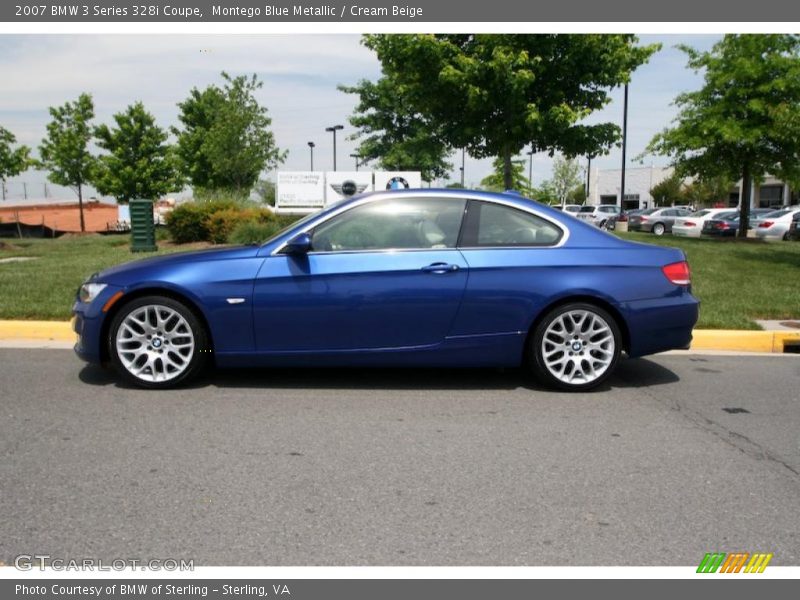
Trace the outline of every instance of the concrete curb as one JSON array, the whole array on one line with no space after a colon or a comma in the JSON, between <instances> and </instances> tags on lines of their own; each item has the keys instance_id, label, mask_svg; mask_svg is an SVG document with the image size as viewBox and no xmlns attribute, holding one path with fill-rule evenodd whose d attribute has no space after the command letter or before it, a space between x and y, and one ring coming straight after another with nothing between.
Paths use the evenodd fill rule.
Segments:
<instances>
[{"instance_id":1,"label":"concrete curb","mask_svg":"<svg viewBox=\"0 0 800 600\"><path fill-rule=\"evenodd\" d=\"M77 337L73 330L70 322L54 321L34 321L12 320L0 320L0 340L34 340L67 341L73 342L77 341Z\"/></svg>"},{"instance_id":2,"label":"concrete curb","mask_svg":"<svg viewBox=\"0 0 800 600\"><path fill-rule=\"evenodd\" d=\"M708 350L767 353L783 353L787 345L800 345L800 332L727 330L694 330L691 350ZM70 342L76 342L76 334L72 331L71 322L51 321L0 320L0 340L8 341L12 340Z\"/></svg>"}]
</instances>

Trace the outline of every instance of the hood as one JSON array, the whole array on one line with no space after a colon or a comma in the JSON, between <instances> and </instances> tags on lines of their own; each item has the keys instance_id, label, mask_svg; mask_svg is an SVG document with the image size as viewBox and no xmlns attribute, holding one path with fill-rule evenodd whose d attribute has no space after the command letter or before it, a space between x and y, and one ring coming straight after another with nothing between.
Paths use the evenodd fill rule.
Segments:
<instances>
[{"instance_id":1,"label":"hood","mask_svg":"<svg viewBox=\"0 0 800 600\"><path fill-rule=\"evenodd\" d=\"M179 252L136 260L121 264L99 272L91 278L94 280L112 283L115 277L144 269L161 268L189 262L200 262L249 258L255 257L258 253L260 246L246 246L228 247Z\"/></svg>"}]
</instances>

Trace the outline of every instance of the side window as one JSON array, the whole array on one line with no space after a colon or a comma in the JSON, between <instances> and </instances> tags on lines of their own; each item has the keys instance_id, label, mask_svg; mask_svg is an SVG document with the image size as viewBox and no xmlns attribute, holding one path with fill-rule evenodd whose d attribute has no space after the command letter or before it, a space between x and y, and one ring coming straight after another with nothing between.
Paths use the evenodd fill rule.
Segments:
<instances>
[{"instance_id":1,"label":"side window","mask_svg":"<svg viewBox=\"0 0 800 600\"><path fill-rule=\"evenodd\" d=\"M456 198L428 198L398 197L366 203L351 209L319 225L312 233L312 251L325 252L370 250L455 248L467 200Z\"/></svg>"},{"instance_id":2,"label":"side window","mask_svg":"<svg viewBox=\"0 0 800 600\"><path fill-rule=\"evenodd\" d=\"M545 219L524 211L504 205L480 201L471 201L468 209L461 246L466 247L546 246L554 245L560 240L563 234L560 228Z\"/></svg>"}]
</instances>

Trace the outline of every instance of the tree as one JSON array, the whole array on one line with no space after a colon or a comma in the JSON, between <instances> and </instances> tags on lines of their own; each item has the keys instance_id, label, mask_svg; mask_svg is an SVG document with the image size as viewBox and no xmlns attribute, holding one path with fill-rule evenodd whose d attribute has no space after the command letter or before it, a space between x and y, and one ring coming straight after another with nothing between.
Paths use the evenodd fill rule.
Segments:
<instances>
[{"instance_id":1,"label":"tree","mask_svg":"<svg viewBox=\"0 0 800 600\"><path fill-rule=\"evenodd\" d=\"M628 81L633 70L646 61L659 45L636 47L637 37L630 35L505 35L486 34L466 35L381 34L364 36L363 43L376 53L382 65L383 75L403 97L406 112L420 116L443 142L452 148L466 147L471 156L478 158L500 156L503 162L503 187L513 188L513 157L530 144L534 151L559 151L568 156L602 154L619 139L619 127L612 123L586 124L585 117L609 103L608 90Z\"/></svg>"},{"instance_id":2,"label":"tree","mask_svg":"<svg viewBox=\"0 0 800 600\"><path fill-rule=\"evenodd\" d=\"M359 130L350 139L361 140L357 152L365 160L377 160L380 167L393 170L420 170L423 180L428 181L446 176L453 166L446 160L450 150L438 134L431 120L414 111L409 99L403 96L403 88L395 85L390 79L384 77L373 83L363 79L356 87L338 86L342 92L359 95L359 102L348 122Z\"/></svg>"},{"instance_id":3,"label":"tree","mask_svg":"<svg viewBox=\"0 0 800 600\"><path fill-rule=\"evenodd\" d=\"M18 175L25 170L31 165L30 152L29 148L23 145L14 148L13 145L16 144L16 138L12 132L0 126L0 186L2 186L2 196L5 200L5 185L8 178Z\"/></svg>"},{"instance_id":4,"label":"tree","mask_svg":"<svg viewBox=\"0 0 800 600\"><path fill-rule=\"evenodd\" d=\"M483 189L497 191L502 191L508 189L521 191L526 193L530 191L530 183L528 179L524 174L525 166L525 160L517 158L511 160L511 185L506 187L505 168L505 163L502 157L498 157L493 162L493 172L482 180L480 184Z\"/></svg>"},{"instance_id":5,"label":"tree","mask_svg":"<svg viewBox=\"0 0 800 600\"><path fill-rule=\"evenodd\" d=\"M552 180L546 180L537 188L532 188L530 197L544 204L552 205L561 204L556 193Z\"/></svg>"},{"instance_id":6,"label":"tree","mask_svg":"<svg viewBox=\"0 0 800 600\"><path fill-rule=\"evenodd\" d=\"M673 164L680 173L706 179L720 177L742 181L742 195L738 235L745 238L747 232L752 183L769 172L791 182L800 179L800 36L784 34L759 35L727 35L708 52L701 52L686 46L680 47L688 56L688 66L705 74L702 89L678 95L675 103L680 109L673 125L655 136L646 151L671 157Z\"/></svg>"},{"instance_id":7,"label":"tree","mask_svg":"<svg viewBox=\"0 0 800 600\"><path fill-rule=\"evenodd\" d=\"M67 102L62 106L48 108L53 121L47 124L47 137L40 143L39 150L42 166L50 172L48 177L51 182L73 188L78 196L81 232L85 232L85 223L83 209L83 186L90 182L97 159L89 153L89 147L92 137L91 121L94 117L94 108L91 96L83 92L75 102Z\"/></svg>"},{"instance_id":8,"label":"tree","mask_svg":"<svg viewBox=\"0 0 800 600\"><path fill-rule=\"evenodd\" d=\"M167 142L168 133L156 125L154 117L146 110L140 101L113 117L116 125L113 129L104 124L96 127L94 132L97 139L97 145L109 153L98 158L92 182L100 193L115 197L120 204L127 204L131 199L140 198L157 199L168 192L179 190L184 182L177 169L177 160Z\"/></svg>"},{"instance_id":9,"label":"tree","mask_svg":"<svg viewBox=\"0 0 800 600\"><path fill-rule=\"evenodd\" d=\"M682 194L683 198L688 204L707 205L712 205L716 203L723 203L727 205L730 192L736 183L728 177L724 176L718 176L705 179L699 179L685 185Z\"/></svg>"},{"instance_id":10,"label":"tree","mask_svg":"<svg viewBox=\"0 0 800 600\"><path fill-rule=\"evenodd\" d=\"M270 206L274 206L276 199L276 183L270 180L262 179L257 182L254 190L260 202Z\"/></svg>"},{"instance_id":11,"label":"tree","mask_svg":"<svg viewBox=\"0 0 800 600\"><path fill-rule=\"evenodd\" d=\"M201 91L196 88L192 89L188 98L178 105L180 109L179 119L184 127L171 129L177 137L177 153L181 160L182 171L194 188L202 190L225 190L247 197L263 170L274 168L285 160L286 153L279 150L270 131L271 119L266 108L258 103L255 94L263 85L256 75L232 77L223 72L224 87L212 85Z\"/></svg>"},{"instance_id":12,"label":"tree","mask_svg":"<svg viewBox=\"0 0 800 600\"><path fill-rule=\"evenodd\" d=\"M655 185L649 190L656 206L669 206L681 201L684 197L683 192L683 178L676 170L667 177Z\"/></svg>"},{"instance_id":13,"label":"tree","mask_svg":"<svg viewBox=\"0 0 800 600\"><path fill-rule=\"evenodd\" d=\"M577 187L583 187L582 169L576 160L559 156L554 160L552 175L552 182L553 190L558 201L563 206L568 200Z\"/></svg>"}]
</instances>

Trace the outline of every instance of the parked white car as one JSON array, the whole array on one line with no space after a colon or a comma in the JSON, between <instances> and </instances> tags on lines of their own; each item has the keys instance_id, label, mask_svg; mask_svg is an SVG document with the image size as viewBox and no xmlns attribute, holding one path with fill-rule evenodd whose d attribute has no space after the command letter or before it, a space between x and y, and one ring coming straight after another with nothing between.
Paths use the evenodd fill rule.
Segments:
<instances>
[{"instance_id":1,"label":"parked white car","mask_svg":"<svg viewBox=\"0 0 800 600\"><path fill-rule=\"evenodd\" d=\"M557 204L559 205L553 205L553 208L560 210L572 216L576 216L576 215L580 210L582 208L581 205L573 204L569 204L563 205Z\"/></svg>"},{"instance_id":2,"label":"parked white car","mask_svg":"<svg viewBox=\"0 0 800 600\"><path fill-rule=\"evenodd\" d=\"M672 230L673 235L687 237L700 237L705 221L715 218L724 213L736 212L736 208L712 208L698 210L687 217L676 219L673 225Z\"/></svg>"},{"instance_id":3,"label":"parked white car","mask_svg":"<svg viewBox=\"0 0 800 600\"><path fill-rule=\"evenodd\" d=\"M615 205L585 205L580 207L580 211L575 215L579 219L590 223L598 227L602 228L610 217L618 216L621 212L620 207Z\"/></svg>"},{"instance_id":4,"label":"parked white car","mask_svg":"<svg viewBox=\"0 0 800 600\"><path fill-rule=\"evenodd\" d=\"M800 206L790 206L765 214L757 220L751 222L756 238L762 239L770 241L787 240L790 225L795 214L800 213Z\"/></svg>"}]
</instances>

